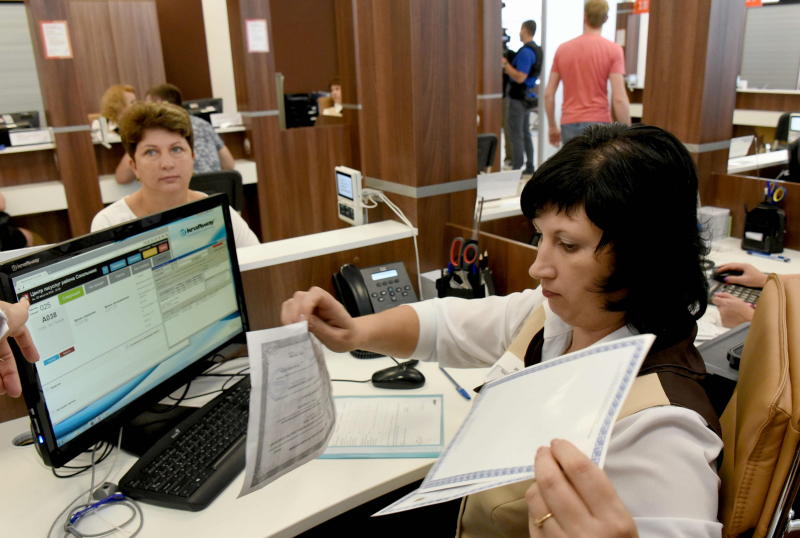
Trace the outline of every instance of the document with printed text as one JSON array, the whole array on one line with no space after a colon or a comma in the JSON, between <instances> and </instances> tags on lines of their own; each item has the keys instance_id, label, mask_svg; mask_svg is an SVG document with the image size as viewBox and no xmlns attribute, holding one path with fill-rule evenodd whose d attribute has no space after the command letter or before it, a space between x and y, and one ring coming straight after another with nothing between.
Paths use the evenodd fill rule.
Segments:
<instances>
[{"instance_id":1,"label":"document with printed text","mask_svg":"<svg viewBox=\"0 0 800 538\"><path fill-rule=\"evenodd\" d=\"M447 501L503 485L535 478L533 461L536 450L556 438L569 440L602 468L614 423L644 359L655 337L651 335L640 335L600 344L529 367L486 384L461 427L418 489L375 514L384 515Z\"/></svg>"},{"instance_id":2,"label":"document with printed text","mask_svg":"<svg viewBox=\"0 0 800 538\"><path fill-rule=\"evenodd\" d=\"M320 455L323 451L334 429L335 411L331 393L330 381L321 345L308 331L306 321L291 325L246 333L250 366L251 390L247 436L245 478L240 496L256 491L286 473Z\"/></svg>"},{"instance_id":3,"label":"document with printed text","mask_svg":"<svg viewBox=\"0 0 800 538\"><path fill-rule=\"evenodd\" d=\"M334 398L336 410L336 427L322 458L349 458L438 457L444 445L443 420L443 395L398 395L394 396L344 396Z\"/></svg>"}]
</instances>

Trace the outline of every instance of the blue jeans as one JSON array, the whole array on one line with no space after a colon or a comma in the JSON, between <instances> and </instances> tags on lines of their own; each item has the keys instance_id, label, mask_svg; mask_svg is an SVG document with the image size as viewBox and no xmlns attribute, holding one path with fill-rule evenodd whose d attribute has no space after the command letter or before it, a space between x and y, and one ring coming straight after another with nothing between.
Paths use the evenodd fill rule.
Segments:
<instances>
[{"instance_id":1,"label":"blue jeans","mask_svg":"<svg viewBox=\"0 0 800 538\"><path fill-rule=\"evenodd\" d=\"M577 122L579 123L561 124L561 141L562 145L566 144L570 140L575 137L581 135L586 127L599 123L600 122Z\"/></svg>"},{"instance_id":2,"label":"blue jeans","mask_svg":"<svg viewBox=\"0 0 800 538\"><path fill-rule=\"evenodd\" d=\"M522 168L526 157L527 163L523 173L528 174L533 173L534 167L534 153L529 123L530 114L531 110L526 107L523 101L516 99L509 99L509 103L507 115L507 124L512 146L512 168L516 170Z\"/></svg>"}]
</instances>

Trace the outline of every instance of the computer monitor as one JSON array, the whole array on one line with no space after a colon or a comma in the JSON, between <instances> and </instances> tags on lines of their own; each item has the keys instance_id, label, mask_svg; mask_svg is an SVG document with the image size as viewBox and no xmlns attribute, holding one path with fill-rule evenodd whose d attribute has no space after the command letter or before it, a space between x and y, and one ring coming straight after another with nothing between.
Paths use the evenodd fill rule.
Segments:
<instances>
[{"instance_id":1,"label":"computer monitor","mask_svg":"<svg viewBox=\"0 0 800 538\"><path fill-rule=\"evenodd\" d=\"M316 99L310 94L296 93L298 94L284 94L284 104L286 128L313 126L318 115L318 109Z\"/></svg>"},{"instance_id":2,"label":"computer monitor","mask_svg":"<svg viewBox=\"0 0 800 538\"><path fill-rule=\"evenodd\" d=\"M35 364L28 364L18 353L16 358L35 441L45 463L58 468L100 440L115 439L117 429L208 367L212 356L230 343L243 342L248 325L227 201L226 197L217 195L158 214L74 239L0 264L0 289L4 301L16 301L26 295L31 303L27 326L42 358Z\"/></svg>"},{"instance_id":3,"label":"computer monitor","mask_svg":"<svg viewBox=\"0 0 800 538\"><path fill-rule=\"evenodd\" d=\"M40 124L39 115L38 111L25 111L23 112L0 113L0 128L11 129L16 129L39 128Z\"/></svg>"},{"instance_id":4,"label":"computer monitor","mask_svg":"<svg viewBox=\"0 0 800 538\"><path fill-rule=\"evenodd\" d=\"M29 129L35 129L40 127L39 111L25 111L23 112L0 113L0 145L8 146L11 145L10 135L10 131L14 130Z\"/></svg>"},{"instance_id":5,"label":"computer monitor","mask_svg":"<svg viewBox=\"0 0 800 538\"><path fill-rule=\"evenodd\" d=\"M223 103L222 98L206 98L202 99L188 100L182 102L182 106L191 114L202 118L210 123L210 115L224 112L223 111Z\"/></svg>"},{"instance_id":6,"label":"computer monitor","mask_svg":"<svg viewBox=\"0 0 800 538\"><path fill-rule=\"evenodd\" d=\"M789 119L789 123L787 139L787 143L790 143L796 140L800 139L800 113L792 113Z\"/></svg>"}]
</instances>

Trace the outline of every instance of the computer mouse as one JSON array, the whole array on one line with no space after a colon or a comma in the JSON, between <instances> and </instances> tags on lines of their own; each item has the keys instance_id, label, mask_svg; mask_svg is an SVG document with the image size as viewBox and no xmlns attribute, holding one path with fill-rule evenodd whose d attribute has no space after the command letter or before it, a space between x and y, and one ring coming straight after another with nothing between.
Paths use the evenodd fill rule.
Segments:
<instances>
[{"instance_id":1,"label":"computer mouse","mask_svg":"<svg viewBox=\"0 0 800 538\"><path fill-rule=\"evenodd\" d=\"M377 371L373 374L372 379L373 385L380 388L395 389L412 389L422 387L425 383L425 376L418 370L410 366L402 365L398 365Z\"/></svg>"},{"instance_id":2,"label":"computer mouse","mask_svg":"<svg viewBox=\"0 0 800 538\"><path fill-rule=\"evenodd\" d=\"M713 274L714 279L720 282L725 282L726 277L733 276L739 276L743 274L743 271L734 269L726 270L717 272Z\"/></svg>"}]
</instances>

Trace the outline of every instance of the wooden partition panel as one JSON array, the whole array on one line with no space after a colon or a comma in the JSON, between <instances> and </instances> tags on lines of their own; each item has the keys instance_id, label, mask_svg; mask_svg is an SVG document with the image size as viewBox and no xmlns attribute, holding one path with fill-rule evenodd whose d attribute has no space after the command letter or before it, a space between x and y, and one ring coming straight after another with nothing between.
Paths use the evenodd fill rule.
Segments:
<instances>
[{"instance_id":1,"label":"wooden partition panel","mask_svg":"<svg viewBox=\"0 0 800 538\"><path fill-rule=\"evenodd\" d=\"M536 257L537 249L532 245L485 232L479 232L479 243L481 251L489 252L489 266L492 271L496 295L505 295L537 287L539 283L531 277L528 272ZM449 223L445 227L445 232L444 236L446 241L443 245L443 249L449 249L450 242L456 237L467 237L470 232L470 228Z\"/></svg>"},{"instance_id":2,"label":"wooden partition panel","mask_svg":"<svg viewBox=\"0 0 800 538\"><path fill-rule=\"evenodd\" d=\"M776 90L775 93L761 93L737 92L736 107L738 109L767 110L785 112L800 112L800 94L794 93L782 93Z\"/></svg>"},{"instance_id":3,"label":"wooden partition panel","mask_svg":"<svg viewBox=\"0 0 800 538\"><path fill-rule=\"evenodd\" d=\"M212 97L212 90L202 5L200 0L185 1L165 0L156 0L156 5L160 38L162 43L165 77L166 81L180 87L184 100ZM148 90L143 87L142 92Z\"/></svg>"},{"instance_id":4,"label":"wooden partition panel","mask_svg":"<svg viewBox=\"0 0 800 538\"><path fill-rule=\"evenodd\" d=\"M138 97L143 98L147 89L166 80L155 0L70 0L67 4L69 8L76 67L83 90L84 105L89 112L99 112L99 101L106 89L113 84L130 84L135 88Z\"/></svg>"},{"instance_id":5,"label":"wooden partition panel","mask_svg":"<svg viewBox=\"0 0 800 538\"><path fill-rule=\"evenodd\" d=\"M250 328L254 330L280 325L280 308L283 301L291 297L295 290L306 290L312 286L318 286L332 293L331 278L332 274L345 264L350 263L366 267L397 261L403 261L416 290L416 275L413 246L411 239L399 241L339 252L313 258L250 271L243 272L242 277L247 305Z\"/></svg>"},{"instance_id":6,"label":"wooden partition panel","mask_svg":"<svg viewBox=\"0 0 800 538\"><path fill-rule=\"evenodd\" d=\"M54 181L59 179L59 173L56 165L55 154L52 150L4 154L0 160L0 186L20 185L44 181Z\"/></svg>"},{"instance_id":7,"label":"wooden partition panel","mask_svg":"<svg viewBox=\"0 0 800 538\"><path fill-rule=\"evenodd\" d=\"M478 7L478 32L476 41L478 66L477 71L477 93L479 97L477 103L477 113L479 118L478 133L494 133L498 140L492 167L493 172L500 170L500 146L501 140L500 133L503 124L502 77L497 75L501 72L497 65L502 52L501 0L479 0Z\"/></svg>"},{"instance_id":8,"label":"wooden partition panel","mask_svg":"<svg viewBox=\"0 0 800 538\"><path fill-rule=\"evenodd\" d=\"M64 185L69 212L69 223L72 234L79 235L88 232L91 218L102 206L92 143L87 124L87 110L85 106L83 83L74 58L57 59L47 58L40 37L40 23L49 20L67 21L70 34L74 35L66 3L29 0L26 4L36 63L48 125L57 130L54 139L56 146L57 164L60 178ZM77 57L79 53L75 49L72 54Z\"/></svg>"},{"instance_id":9,"label":"wooden partition panel","mask_svg":"<svg viewBox=\"0 0 800 538\"><path fill-rule=\"evenodd\" d=\"M320 232L346 226L337 216L336 195L333 169L336 164L351 163L351 152L350 139L347 125L330 125L326 126L289 129L278 132L278 142L279 152L272 161L272 176L267 187L267 213L262 215L262 219L266 220L269 236L273 240Z\"/></svg>"},{"instance_id":10,"label":"wooden partition panel","mask_svg":"<svg viewBox=\"0 0 800 538\"><path fill-rule=\"evenodd\" d=\"M337 27L335 11L335 0L292 0L271 2L272 26L275 33L272 40L275 45L275 70L285 75L284 88L285 93L308 93L322 90L327 92L331 80L339 75L339 57L337 51Z\"/></svg>"},{"instance_id":11,"label":"wooden partition panel","mask_svg":"<svg viewBox=\"0 0 800 538\"><path fill-rule=\"evenodd\" d=\"M722 174L712 174L710 182L701 193L704 205L708 205L727 208L731 210L732 221L731 234L735 237L743 237L745 214L745 206L751 209L763 200L767 181L775 181L768 178ZM786 229L784 247L794 249L800 249L800 183L776 181L787 190L786 195L780 206L786 212Z\"/></svg>"}]
</instances>

